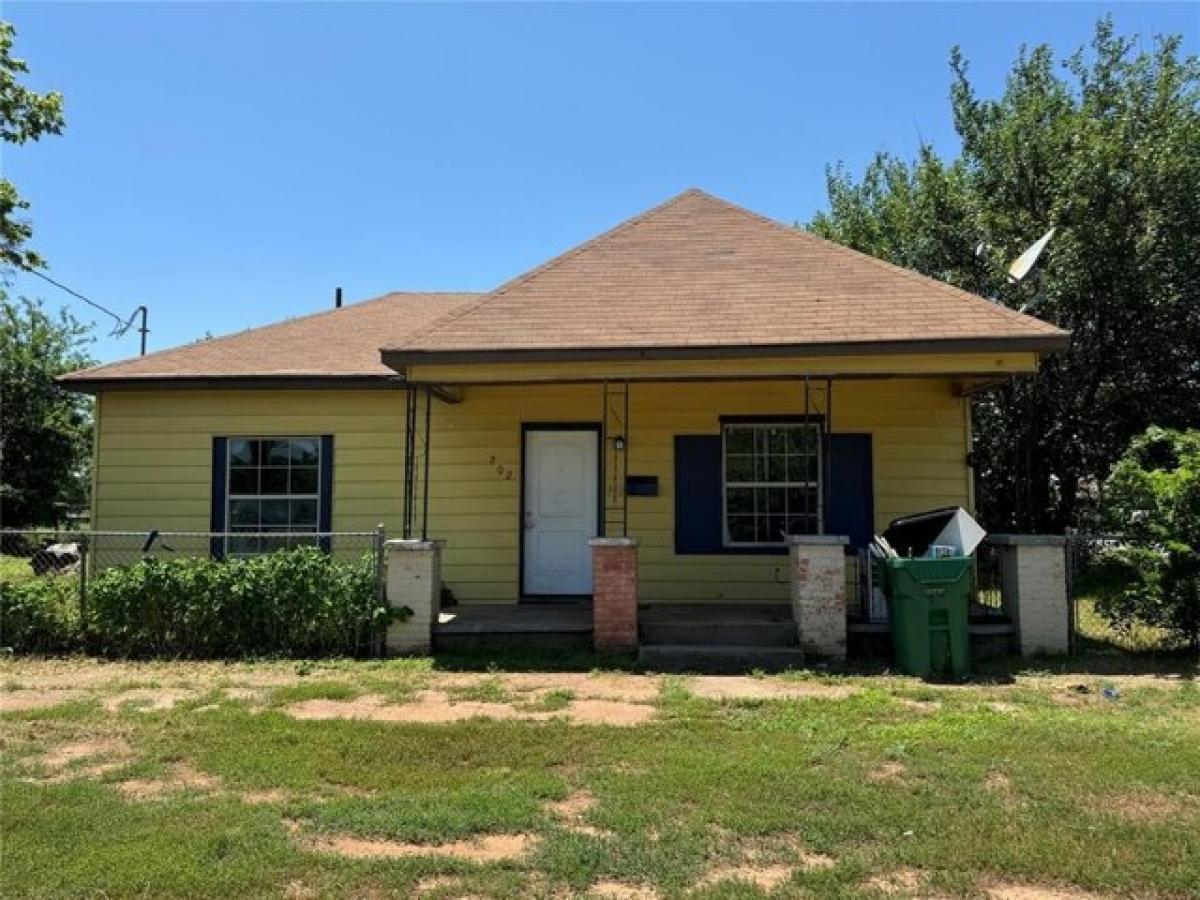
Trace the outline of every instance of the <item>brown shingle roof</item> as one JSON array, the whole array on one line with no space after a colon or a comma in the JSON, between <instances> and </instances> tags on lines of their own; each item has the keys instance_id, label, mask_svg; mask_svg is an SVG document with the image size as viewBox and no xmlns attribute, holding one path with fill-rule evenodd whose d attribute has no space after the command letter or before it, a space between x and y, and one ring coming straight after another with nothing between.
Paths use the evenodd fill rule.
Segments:
<instances>
[{"instance_id":1,"label":"brown shingle roof","mask_svg":"<svg viewBox=\"0 0 1200 900\"><path fill-rule=\"evenodd\" d=\"M405 363L443 359L548 358L590 353L628 355L880 352L918 349L1049 349L1066 344L1066 331L940 282L786 226L697 190L689 190L487 293L392 293L377 299L70 374L60 380L76 388L186 381L326 379L367 381L392 378Z\"/></svg>"},{"instance_id":2,"label":"brown shingle roof","mask_svg":"<svg viewBox=\"0 0 1200 900\"><path fill-rule=\"evenodd\" d=\"M945 342L949 345L1046 349L1066 343L1065 331L939 281L906 270L766 218L697 190L689 190L454 310L402 341L389 344L386 358L392 365L440 359L523 355L537 359L562 353L717 348L842 348Z\"/></svg>"},{"instance_id":3,"label":"brown shingle roof","mask_svg":"<svg viewBox=\"0 0 1200 900\"><path fill-rule=\"evenodd\" d=\"M379 345L403 338L479 295L468 293L390 293L379 298L138 357L70 373L60 380L71 386L166 379L307 378L355 379L396 377L395 371L380 362Z\"/></svg>"}]
</instances>

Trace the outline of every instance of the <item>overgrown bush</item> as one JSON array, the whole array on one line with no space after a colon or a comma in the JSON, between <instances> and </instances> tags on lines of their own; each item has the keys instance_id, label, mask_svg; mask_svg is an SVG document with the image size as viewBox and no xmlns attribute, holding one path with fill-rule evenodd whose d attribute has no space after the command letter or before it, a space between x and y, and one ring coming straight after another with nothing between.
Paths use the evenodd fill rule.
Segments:
<instances>
[{"instance_id":1,"label":"overgrown bush","mask_svg":"<svg viewBox=\"0 0 1200 900\"><path fill-rule=\"evenodd\" d=\"M81 643L78 582L72 577L48 575L40 577L0 583L0 646L24 653L57 653L77 649Z\"/></svg>"},{"instance_id":2,"label":"overgrown bush","mask_svg":"<svg viewBox=\"0 0 1200 900\"><path fill-rule=\"evenodd\" d=\"M166 656L223 658L256 655L312 656L359 655L370 652L390 618L390 611L376 599L373 566L369 557L349 562L338 561L315 548L306 547L243 559L145 559L133 565L102 570L89 582L87 626L91 645L102 654L139 657Z\"/></svg>"},{"instance_id":3,"label":"overgrown bush","mask_svg":"<svg viewBox=\"0 0 1200 900\"><path fill-rule=\"evenodd\" d=\"M1136 622L1164 629L1195 651L1200 651L1200 431L1175 431L1153 427L1134 440L1105 483L1107 525L1122 541L1102 551L1087 573L1080 587L1096 595L1096 610L1116 627L1125 628Z\"/></svg>"}]
</instances>

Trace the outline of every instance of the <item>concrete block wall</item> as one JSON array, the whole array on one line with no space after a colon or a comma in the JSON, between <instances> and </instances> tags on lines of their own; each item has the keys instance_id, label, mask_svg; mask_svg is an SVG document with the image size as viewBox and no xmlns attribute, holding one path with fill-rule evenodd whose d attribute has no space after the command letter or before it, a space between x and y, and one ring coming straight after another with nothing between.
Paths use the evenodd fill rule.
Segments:
<instances>
[{"instance_id":1,"label":"concrete block wall","mask_svg":"<svg viewBox=\"0 0 1200 900\"><path fill-rule=\"evenodd\" d=\"M794 535L788 538L790 557L792 611L796 622L801 649L815 656L833 660L845 660L847 643L847 608L845 558L844 549L850 540L846 536L826 535Z\"/></svg>"},{"instance_id":2,"label":"concrete block wall","mask_svg":"<svg viewBox=\"0 0 1200 900\"><path fill-rule=\"evenodd\" d=\"M637 647L638 640L637 601L638 590L637 571L637 540L633 538L595 538L590 541L593 564L593 637L595 649L600 651L615 652L631 650Z\"/></svg>"},{"instance_id":3,"label":"concrete block wall","mask_svg":"<svg viewBox=\"0 0 1200 900\"><path fill-rule=\"evenodd\" d=\"M441 580L440 575L442 541L392 540L385 543L387 559L387 598L389 606L395 609L407 608L412 613L403 621L395 621L390 624L386 637L386 649L389 654L426 654L431 652L433 629L440 607Z\"/></svg>"}]
</instances>

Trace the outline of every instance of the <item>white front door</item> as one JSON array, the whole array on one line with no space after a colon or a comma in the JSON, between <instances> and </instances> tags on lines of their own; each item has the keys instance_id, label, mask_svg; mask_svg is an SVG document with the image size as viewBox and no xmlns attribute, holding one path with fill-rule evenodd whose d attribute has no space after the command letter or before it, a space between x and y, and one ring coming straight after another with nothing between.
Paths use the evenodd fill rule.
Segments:
<instances>
[{"instance_id":1,"label":"white front door","mask_svg":"<svg viewBox=\"0 0 1200 900\"><path fill-rule=\"evenodd\" d=\"M597 532L598 486L598 433L594 430L530 430L525 435L524 486L524 593L530 595L583 595L592 593L592 571L589 541Z\"/></svg>"}]
</instances>

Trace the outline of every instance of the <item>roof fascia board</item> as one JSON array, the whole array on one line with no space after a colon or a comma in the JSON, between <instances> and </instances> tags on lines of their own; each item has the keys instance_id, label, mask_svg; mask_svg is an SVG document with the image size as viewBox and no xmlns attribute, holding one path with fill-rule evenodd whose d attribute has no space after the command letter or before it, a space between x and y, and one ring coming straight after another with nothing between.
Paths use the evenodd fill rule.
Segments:
<instances>
[{"instance_id":1,"label":"roof fascia board","mask_svg":"<svg viewBox=\"0 0 1200 900\"><path fill-rule=\"evenodd\" d=\"M1063 349L1069 345L1069 335L1065 333L1040 336L969 338L955 339L736 346L731 345L662 347L465 350L439 350L383 349L381 355L383 363L398 371L409 365L534 362L576 362L599 361L735 359L863 355L901 355L970 352L1046 352Z\"/></svg>"},{"instance_id":2,"label":"roof fascia board","mask_svg":"<svg viewBox=\"0 0 1200 900\"><path fill-rule=\"evenodd\" d=\"M360 376L144 376L136 377L82 378L64 377L57 379L57 383L66 389L82 393L95 393L103 391L186 390L257 390L324 389L381 390L405 388L404 379L397 375L364 375Z\"/></svg>"}]
</instances>

